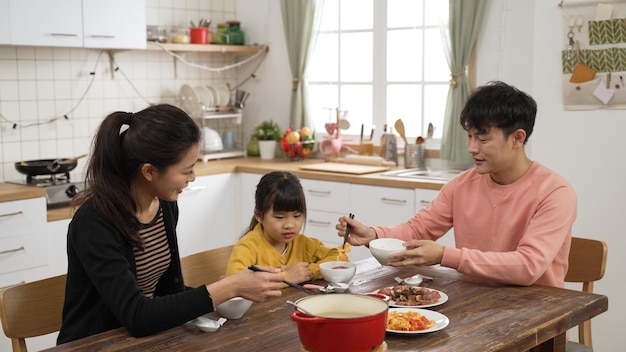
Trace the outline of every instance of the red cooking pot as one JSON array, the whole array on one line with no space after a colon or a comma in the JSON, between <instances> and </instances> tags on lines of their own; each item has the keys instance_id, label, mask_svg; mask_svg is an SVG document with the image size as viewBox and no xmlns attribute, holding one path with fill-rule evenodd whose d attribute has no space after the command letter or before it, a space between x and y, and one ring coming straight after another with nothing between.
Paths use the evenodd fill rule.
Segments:
<instances>
[{"instance_id":1,"label":"red cooking pot","mask_svg":"<svg viewBox=\"0 0 626 352\"><path fill-rule=\"evenodd\" d=\"M370 351L380 346L384 341L386 330L388 303L379 298L355 294L334 294L330 295L312 295L299 299L295 304L313 315L308 315L296 309L291 314L291 318L297 323L300 340L304 347L310 350L318 352L333 351L344 351L363 352Z\"/></svg>"}]
</instances>

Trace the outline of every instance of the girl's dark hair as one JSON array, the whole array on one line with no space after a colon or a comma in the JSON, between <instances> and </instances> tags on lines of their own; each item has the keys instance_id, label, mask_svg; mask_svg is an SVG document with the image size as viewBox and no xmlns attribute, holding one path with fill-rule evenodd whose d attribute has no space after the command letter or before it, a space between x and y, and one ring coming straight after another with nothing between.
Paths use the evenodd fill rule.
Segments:
<instances>
[{"instance_id":1,"label":"girl's dark hair","mask_svg":"<svg viewBox=\"0 0 626 352\"><path fill-rule=\"evenodd\" d=\"M537 109L537 105L535 101L532 97L512 86L500 81L492 81L478 88L470 94L460 116L460 122L463 128L467 131L475 128L479 134L487 133L491 127L501 128L506 138L517 129L523 129L526 133L526 139L523 144L526 144L533 131Z\"/></svg>"},{"instance_id":2,"label":"girl's dark hair","mask_svg":"<svg viewBox=\"0 0 626 352\"><path fill-rule=\"evenodd\" d=\"M74 205L80 205L90 198L96 210L117 228L134 245L142 249L143 244L138 234L141 225L136 216L136 205L131 193L131 179L144 163L149 163L160 171L164 171L170 166L178 163L189 149L200 142L201 135L197 124L182 110L172 105L162 104L149 107L136 113L120 112L111 113L102 122L93 140L91 153L85 176L85 189L74 198Z\"/></svg>"},{"instance_id":3,"label":"girl's dark hair","mask_svg":"<svg viewBox=\"0 0 626 352\"><path fill-rule=\"evenodd\" d=\"M263 215L267 213L271 208L274 211L299 211L306 219L306 202L304 192L299 180L293 173L282 171L274 171L263 176L257 186L255 194L255 213ZM258 222L253 215L248 231L252 231Z\"/></svg>"}]
</instances>

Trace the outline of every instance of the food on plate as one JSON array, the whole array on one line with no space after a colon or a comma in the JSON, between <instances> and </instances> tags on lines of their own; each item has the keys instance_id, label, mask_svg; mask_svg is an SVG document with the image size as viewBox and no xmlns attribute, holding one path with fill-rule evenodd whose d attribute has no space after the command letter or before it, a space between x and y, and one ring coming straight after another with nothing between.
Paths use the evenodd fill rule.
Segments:
<instances>
[{"instance_id":1,"label":"food on plate","mask_svg":"<svg viewBox=\"0 0 626 352\"><path fill-rule=\"evenodd\" d=\"M337 259L339 261L349 261L349 258L346 253L350 251L350 245L351 244L347 243L344 245L339 245L337 248L339 252Z\"/></svg>"},{"instance_id":2,"label":"food on plate","mask_svg":"<svg viewBox=\"0 0 626 352\"><path fill-rule=\"evenodd\" d=\"M425 330L433 327L437 324L434 320L430 320L418 312L414 311L398 312L400 311L389 311L387 319L387 329L391 330L402 331L414 331Z\"/></svg>"},{"instance_id":3,"label":"food on plate","mask_svg":"<svg viewBox=\"0 0 626 352\"><path fill-rule=\"evenodd\" d=\"M439 301L441 297L440 293L438 291L425 288L408 285L397 285L392 287L387 287L380 289L377 293L383 294L389 296L396 306L417 306L433 304Z\"/></svg>"}]
</instances>

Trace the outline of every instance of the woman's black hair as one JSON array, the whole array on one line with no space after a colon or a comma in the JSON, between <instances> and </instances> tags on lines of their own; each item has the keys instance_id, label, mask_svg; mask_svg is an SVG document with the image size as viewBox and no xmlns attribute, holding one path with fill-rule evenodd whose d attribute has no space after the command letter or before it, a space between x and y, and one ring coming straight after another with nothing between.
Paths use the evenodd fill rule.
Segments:
<instances>
[{"instance_id":1,"label":"woman's black hair","mask_svg":"<svg viewBox=\"0 0 626 352\"><path fill-rule=\"evenodd\" d=\"M189 149L200 142L201 135L197 124L182 110L172 105L162 104L149 107L136 113L120 112L111 113L102 122L93 140L91 153L85 176L85 189L74 198L74 205L80 205L90 198L96 210L117 228L134 245L142 249L143 244L138 234L141 225L136 216L136 205L131 192L131 179L144 163L149 163L160 171L164 171L170 166L178 163Z\"/></svg>"},{"instance_id":2,"label":"woman's black hair","mask_svg":"<svg viewBox=\"0 0 626 352\"><path fill-rule=\"evenodd\" d=\"M299 180L294 174L284 171L275 171L264 175L261 179L257 186L255 194L255 214L259 214L263 216L271 209L274 211L299 211L306 219L306 201L303 189ZM248 231L252 231L258 222L253 215Z\"/></svg>"},{"instance_id":3,"label":"woman's black hair","mask_svg":"<svg viewBox=\"0 0 626 352\"><path fill-rule=\"evenodd\" d=\"M512 86L500 81L492 81L478 88L471 93L460 115L460 123L466 131L476 129L479 134L487 133L492 126L503 130L505 138L518 129L523 129L526 133L525 145L533 131L537 110L537 105L535 101L532 97Z\"/></svg>"}]
</instances>

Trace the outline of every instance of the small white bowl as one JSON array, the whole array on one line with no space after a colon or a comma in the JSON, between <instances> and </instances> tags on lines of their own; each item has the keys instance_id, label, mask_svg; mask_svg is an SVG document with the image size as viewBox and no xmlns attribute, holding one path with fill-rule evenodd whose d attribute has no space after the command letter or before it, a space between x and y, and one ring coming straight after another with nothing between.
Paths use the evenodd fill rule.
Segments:
<instances>
[{"instance_id":1,"label":"small white bowl","mask_svg":"<svg viewBox=\"0 0 626 352\"><path fill-rule=\"evenodd\" d=\"M252 305L252 301L246 299L241 297L235 297L231 299L224 302L217 306L217 310L222 317L229 319L237 319L241 318L250 307Z\"/></svg>"},{"instance_id":2,"label":"small white bowl","mask_svg":"<svg viewBox=\"0 0 626 352\"><path fill-rule=\"evenodd\" d=\"M348 283L356 273L356 266L353 262L337 261L331 261L319 264L320 272L325 280L329 283Z\"/></svg>"},{"instance_id":3,"label":"small white bowl","mask_svg":"<svg viewBox=\"0 0 626 352\"><path fill-rule=\"evenodd\" d=\"M404 241L398 239L388 238L381 238L373 240L369 243L369 248L371 253L378 262L382 265L387 265L387 263L391 261L388 257L392 254L406 250L406 248L402 245Z\"/></svg>"}]
</instances>

